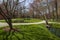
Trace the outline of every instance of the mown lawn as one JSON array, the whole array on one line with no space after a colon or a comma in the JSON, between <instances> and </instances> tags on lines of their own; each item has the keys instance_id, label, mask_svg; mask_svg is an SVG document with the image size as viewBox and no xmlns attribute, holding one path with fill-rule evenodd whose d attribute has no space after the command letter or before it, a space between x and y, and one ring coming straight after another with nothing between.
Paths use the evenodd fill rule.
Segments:
<instances>
[{"instance_id":1,"label":"mown lawn","mask_svg":"<svg viewBox=\"0 0 60 40\"><path fill-rule=\"evenodd\" d=\"M39 24L41 25L26 25L14 26L14 28L16 28L21 32L13 32L15 33L11 32L9 38L8 36L8 40L56 40L60 40L60 38L59 38L50 32L48 30L45 26L44 24ZM0 28L0 40L3 40L4 37L4 40L7 40L6 37L6 36L8 33L9 32L4 32L2 29L4 28Z\"/></svg>"},{"instance_id":2,"label":"mown lawn","mask_svg":"<svg viewBox=\"0 0 60 40\"><path fill-rule=\"evenodd\" d=\"M47 20L50 22L58 22L60 23L60 19L58 19L58 21L55 19L54 20L52 19Z\"/></svg>"},{"instance_id":3,"label":"mown lawn","mask_svg":"<svg viewBox=\"0 0 60 40\"><path fill-rule=\"evenodd\" d=\"M42 20L34 18L28 18L30 19L24 18L15 18L17 19L12 19L12 23L29 23L38 22L42 21ZM0 22L5 22L5 20L0 20Z\"/></svg>"},{"instance_id":4,"label":"mown lawn","mask_svg":"<svg viewBox=\"0 0 60 40\"><path fill-rule=\"evenodd\" d=\"M58 23L53 23L50 25L54 28L60 28L60 24L57 22Z\"/></svg>"}]
</instances>

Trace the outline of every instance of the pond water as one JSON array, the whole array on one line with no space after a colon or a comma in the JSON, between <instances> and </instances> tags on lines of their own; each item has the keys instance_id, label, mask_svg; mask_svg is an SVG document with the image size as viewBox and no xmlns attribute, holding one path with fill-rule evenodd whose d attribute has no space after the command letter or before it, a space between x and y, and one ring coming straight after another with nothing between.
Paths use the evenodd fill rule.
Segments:
<instances>
[{"instance_id":1,"label":"pond water","mask_svg":"<svg viewBox=\"0 0 60 40\"><path fill-rule=\"evenodd\" d=\"M60 28L55 28L51 27L50 29L49 27L49 31L59 37L60 37Z\"/></svg>"}]
</instances>

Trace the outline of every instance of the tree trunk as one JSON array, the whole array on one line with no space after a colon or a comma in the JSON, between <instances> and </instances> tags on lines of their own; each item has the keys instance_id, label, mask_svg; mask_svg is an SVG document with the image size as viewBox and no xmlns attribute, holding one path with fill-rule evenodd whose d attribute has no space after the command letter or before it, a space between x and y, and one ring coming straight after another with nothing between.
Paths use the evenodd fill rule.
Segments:
<instances>
[{"instance_id":1,"label":"tree trunk","mask_svg":"<svg viewBox=\"0 0 60 40\"><path fill-rule=\"evenodd\" d=\"M12 24L12 20L11 19L7 19L9 20L8 24L11 30L12 28L13 30Z\"/></svg>"},{"instance_id":2,"label":"tree trunk","mask_svg":"<svg viewBox=\"0 0 60 40\"><path fill-rule=\"evenodd\" d=\"M48 20L45 14L44 15L44 19L46 23L46 26L49 30L50 28L50 24L49 26Z\"/></svg>"},{"instance_id":3,"label":"tree trunk","mask_svg":"<svg viewBox=\"0 0 60 40\"><path fill-rule=\"evenodd\" d=\"M58 7L57 0L55 0L55 4L56 12L56 19L58 22Z\"/></svg>"}]
</instances>

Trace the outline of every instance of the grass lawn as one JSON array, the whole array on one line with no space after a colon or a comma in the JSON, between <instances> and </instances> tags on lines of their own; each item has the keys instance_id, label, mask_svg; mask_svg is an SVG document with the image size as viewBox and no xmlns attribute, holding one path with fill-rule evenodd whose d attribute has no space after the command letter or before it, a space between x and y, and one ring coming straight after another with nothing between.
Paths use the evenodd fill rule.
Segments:
<instances>
[{"instance_id":1,"label":"grass lawn","mask_svg":"<svg viewBox=\"0 0 60 40\"><path fill-rule=\"evenodd\" d=\"M15 23L20 23L18 22L26 23L30 23L33 22L31 23L35 22L39 22L43 20L32 18L29 19L25 18L15 18L17 19L12 19L12 22ZM0 22L5 22L5 20L0 20Z\"/></svg>"},{"instance_id":2,"label":"grass lawn","mask_svg":"<svg viewBox=\"0 0 60 40\"><path fill-rule=\"evenodd\" d=\"M56 20L50 19L47 21L52 22L60 22L60 19L58 19L58 21L55 19Z\"/></svg>"},{"instance_id":3,"label":"grass lawn","mask_svg":"<svg viewBox=\"0 0 60 40\"><path fill-rule=\"evenodd\" d=\"M53 28L60 28L60 24L54 23L52 24L51 24Z\"/></svg>"},{"instance_id":4,"label":"grass lawn","mask_svg":"<svg viewBox=\"0 0 60 40\"><path fill-rule=\"evenodd\" d=\"M19 29L21 31L19 32L14 32L16 33L11 32L11 34L8 38L8 40L60 40L60 38L59 38L53 34L49 31L48 30L45 26L46 25L41 24L39 25L26 25L14 26L14 27ZM6 36L8 33L9 32L5 32L1 29L3 28L0 28L0 40L3 40L4 37L5 39L6 40Z\"/></svg>"}]
</instances>

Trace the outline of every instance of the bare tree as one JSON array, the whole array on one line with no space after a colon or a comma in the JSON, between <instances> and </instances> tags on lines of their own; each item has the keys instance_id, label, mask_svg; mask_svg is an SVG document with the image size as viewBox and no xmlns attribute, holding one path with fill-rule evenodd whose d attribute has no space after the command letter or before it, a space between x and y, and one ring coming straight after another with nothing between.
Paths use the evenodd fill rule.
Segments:
<instances>
[{"instance_id":1,"label":"bare tree","mask_svg":"<svg viewBox=\"0 0 60 40\"><path fill-rule=\"evenodd\" d=\"M20 33L20 31L15 28L13 28L12 22L12 18L14 18L14 16L12 15L14 15L17 9L20 10L20 9L17 8L19 4L26 1L26 0L21 1L23 2L19 2L19 0L3 0L2 3L1 5L0 3L0 15L2 16L9 26L10 27L4 30L5 31L9 32L8 33L8 35L6 35L6 39L4 37L3 40L7 40L8 40L8 36L9 36L12 30L13 30L12 34L16 31ZM17 39L21 40L18 38L17 38ZM17 13L18 12L20 11L17 11Z\"/></svg>"},{"instance_id":2,"label":"bare tree","mask_svg":"<svg viewBox=\"0 0 60 40\"><path fill-rule=\"evenodd\" d=\"M5 29L5 31L8 31L9 33L8 35L6 35L7 40L8 39L8 37L10 35L10 32L13 30L13 33L14 31L19 31L16 28L13 28L13 25L12 25L12 18L14 18L14 16L13 15L15 14L16 11L18 6L18 4L22 3L22 2L25 2L26 0L22 1L22 2L19 2L19 0L3 0L2 4L0 5L0 15L2 15L3 18L4 18L4 20L7 22L8 25L9 25L9 28ZM1 5L2 5L2 6Z\"/></svg>"},{"instance_id":3,"label":"bare tree","mask_svg":"<svg viewBox=\"0 0 60 40\"><path fill-rule=\"evenodd\" d=\"M2 5L4 6L0 6L0 15L2 15L5 20L8 24L11 30L12 28L13 30L12 23L12 18L15 16L13 16L15 12L16 9L17 11L18 4L23 3L18 1L20 0L15 0L17 1L13 0L6 0L8 1L3 0L3 1ZM25 1L26 0L22 1L25 2Z\"/></svg>"},{"instance_id":4,"label":"bare tree","mask_svg":"<svg viewBox=\"0 0 60 40\"><path fill-rule=\"evenodd\" d=\"M58 0L55 0L55 4L56 12L56 19L58 22L58 2L57 4Z\"/></svg>"}]
</instances>

